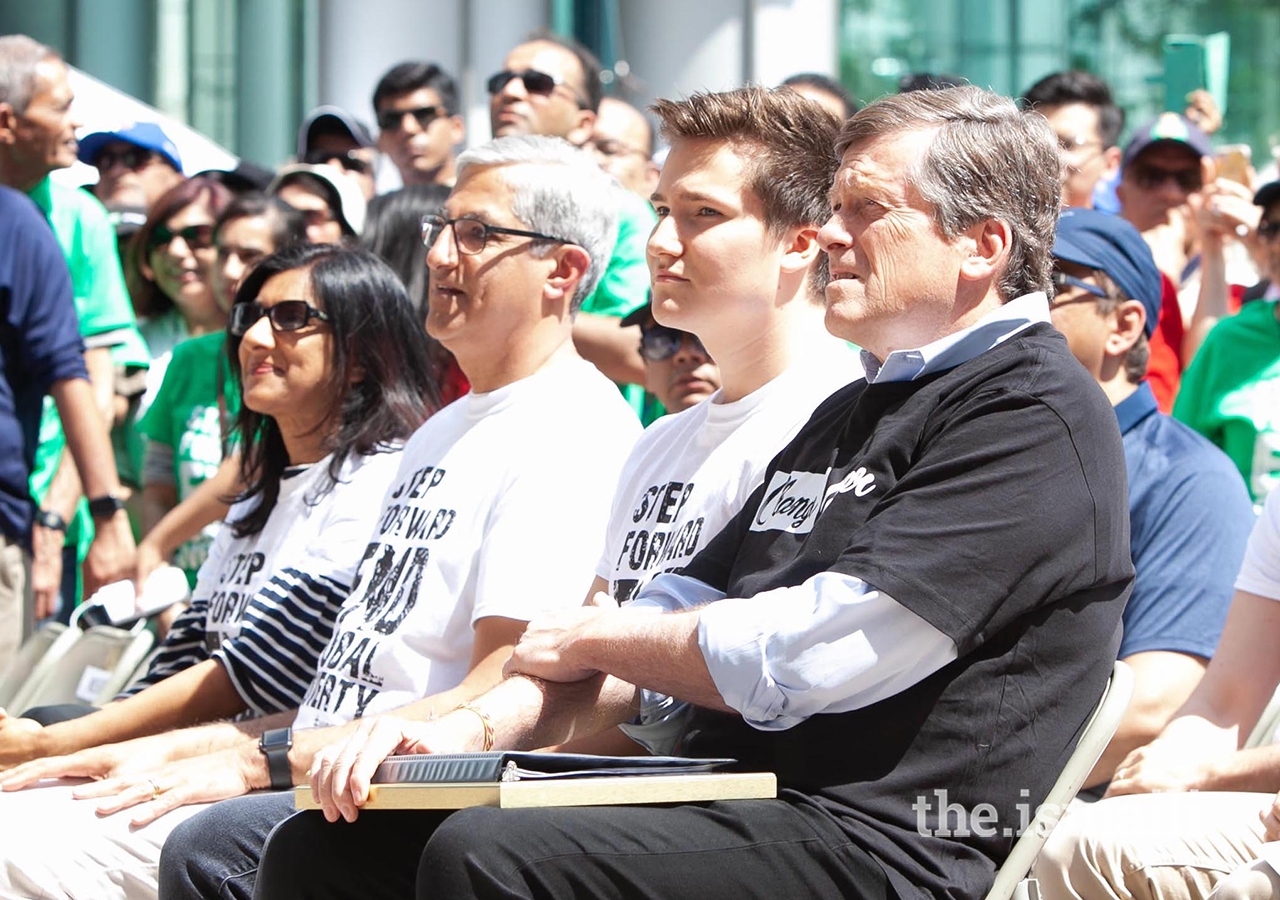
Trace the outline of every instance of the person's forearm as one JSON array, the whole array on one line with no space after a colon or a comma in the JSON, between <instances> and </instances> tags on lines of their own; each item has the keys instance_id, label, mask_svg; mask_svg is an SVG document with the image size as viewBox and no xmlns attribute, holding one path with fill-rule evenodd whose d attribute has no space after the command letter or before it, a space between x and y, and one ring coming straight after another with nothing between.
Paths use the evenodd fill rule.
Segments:
<instances>
[{"instance_id":1,"label":"person's forearm","mask_svg":"<svg viewBox=\"0 0 1280 900\"><path fill-rule=\"evenodd\" d=\"M1225 255L1222 235L1206 231L1202 245L1201 277L1199 296L1191 321L1186 330L1183 342L1182 357L1184 366L1189 364L1205 337L1215 324L1228 314L1229 286L1227 280Z\"/></svg>"},{"instance_id":2,"label":"person's forearm","mask_svg":"<svg viewBox=\"0 0 1280 900\"><path fill-rule=\"evenodd\" d=\"M645 611L623 609L588 621L583 625L580 637L570 645L568 655L575 665L600 671L621 680L707 708L733 712L725 703L711 676L698 641L698 610L656 614Z\"/></svg>"},{"instance_id":3,"label":"person's forearm","mask_svg":"<svg viewBox=\"0 0 1280 900\"><path fill-rule=\"evenodd\" d=\"M621 384L643 384L645 375L643 363L639 355L639 327L621 328L617 317L580 313L575 319L573 327L573 340L579 354L594 365L611 380Z\"/></svg>"},{"instance_id":4,"label":"person's forearm","mask_svg":"<svg viewBox=\"0 0 1280 900\"><path fill-rule=\"evenodd\" d=\"M85 494L90 498L119 493L120 488L109 436L96 406L92 387L87 381L80 379L65 379L54 384L51 390L59 411L68 448L75 461Z\"/></svg>"},{"instance_id":5,"label":"person's forearm","mask_svg":"<svg viewBox=\"0 0 1280 900\"><path fill-rule=\"evenodd\" d=\"M109 431L115 420L115 368L109 348L101 347L86 350L84 358L96 405L106 427Z\"/></svg>"},{"instance_id":6,"label":"person's forearm","mask_svg":"<svg viewBox=\"0 0 1280 900\"><path fill-rule=\"evenodd\" d=\"M245 706L222 665L214 660L207 660L168 678L126 699L114 702L93 714L48 726L41 735L46 755L64 755L87 747L116 742L229 717L243 711Z\"/></svg>"},{"instance_id":7,"label":"person's forearm","mask_svg":"<svg viewBox=\"0 0 1280 900\"><path fill-rule=\"evenodd\" d=\"M64 447L56 472L50 482L40 507L56 513L68 522L74 516L78 502L84 492L73 456L68 448Z\"/></svg>"},{"instance_id":8,"label":"person's forearm","mask_svg":"<svg viewBox=\"0 0 1280 900\"><path fill-rule=\"evenodd\" d=\"M241 488L239 476L239 457L234 454L224 460L215 474L195 488L187 498L164 513L159 513L170 498L161 496L154 490L144 491L144 516L160 516L153 526L147 533L145 539L156 547L163 558L168 558L185 542L192 539L207 525L224 519L229 509L224 498L235 495Z\"/></svg>"},{"instance_id":9,"label":"person's forearm","mask_svg":"<svg viewBox=\"0 0 1280 900\"><path fill-rule=\"evenodd\" d=\"M154 482L145 484L142 493L142 520L144 533L149 537L160 524L177 506L177 492L176 483L162 484ZM170 550L166 556L174 552Z\"/></svg>"},{"instance_id":10,"label":"person's forearm","mask_svg":"<svg viewBox=\"0 0 1280 900\"><path fill-rule=\"evenodd\" d=\"M1211 763L1203 780L1197 789L1205 791L1227 791L1273 793L1280 791L1280 745L1269 745L1236 752Z\"/></svg>"},{"instance_id":11,"label":"person's forearm","mask_svg":"<svg viewBox=\"0 0 1280 900\"><path fill-rule=\"evenodd\" d=\"M613 677L599 676L585 681L565 683L547 682L523 676L516 676L506 680L471 704L489 717L494 729L494 747L502 749L535 750L597 735L634 717L639 711L638 691L634 685ZM454 711L447 716L472 735L472 750L482 749L483 729L480 717L468 709Z\"/></svg>"}]
</instances>

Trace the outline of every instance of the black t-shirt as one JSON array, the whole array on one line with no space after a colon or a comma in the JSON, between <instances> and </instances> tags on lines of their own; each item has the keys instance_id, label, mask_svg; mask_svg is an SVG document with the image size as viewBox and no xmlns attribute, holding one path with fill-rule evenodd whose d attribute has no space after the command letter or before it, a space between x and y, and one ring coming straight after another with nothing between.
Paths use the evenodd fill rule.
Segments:
<instances>
[{"instance_id":1,"label":"black t-shirt","mask_svg":"<svg viewBox=\"0 0 1280 900\"><path fill-rule=\"evenodd\" d=\"M976 900L986 894L998 866L1064 766L1110 672L1120 640L1120 615L1132 582L1124 458L1116 418L1103 393L1069 352L1064 339L1047 325L1037 325L954 369L906 383L852 384L830 397L768 468L763 483L743 510L684 571L732 596L750 596L830 571L861 577L956 641L959 659L911 688L861 710L814 716L788 731L756 731L737 716L696 709L681 750L692 755L731 756L778 774L784 798L825 809L857 844L877 858L900 896Z\"/></svg>"}]
</instances>

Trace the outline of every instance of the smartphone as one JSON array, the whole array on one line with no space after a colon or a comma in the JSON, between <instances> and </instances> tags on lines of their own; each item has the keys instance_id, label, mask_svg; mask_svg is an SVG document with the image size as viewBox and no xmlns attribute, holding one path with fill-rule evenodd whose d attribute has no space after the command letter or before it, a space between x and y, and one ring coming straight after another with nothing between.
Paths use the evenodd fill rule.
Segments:
<instances>
[{"instance_id":1,"label":"smartphone","mask_svg":"<svg viewBox=\"0 0 1280 900\"><path fill-rule=\"evenodd\" d=\"M1220 147L1215 155L1218 178L1227 179L1248 187L1250 181L1249 172L1251 164L1251 147L1246 144L1231 144Z\"/></svg>"}]
</instances>

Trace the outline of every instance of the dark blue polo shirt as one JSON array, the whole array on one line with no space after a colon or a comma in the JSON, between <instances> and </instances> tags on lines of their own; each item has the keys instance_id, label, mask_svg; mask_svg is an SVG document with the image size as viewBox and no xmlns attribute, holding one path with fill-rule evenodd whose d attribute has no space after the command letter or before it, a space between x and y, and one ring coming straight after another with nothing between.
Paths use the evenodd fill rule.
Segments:
<instances>
[{"instance_id":1,"label":"dark blue polo shirt","mask_svg":"<svg viewBox=\"0 0 1280 900\"><path fill-rule=\"evenodd\" d=\"M1154 395L1144 381L1137 391L1114 408L1121 430L1128 474L1132 557L1136 573L1134 588L1123 614L1124 634L1119 654L1121 658L1144 651L1173 651L1211 658L1221 633L1255 514L1239 472L1226 455L1195 431L1158 411Z\"/></svg>"},{"instance_id":2,"label":"dark blue polo shirt","mask_svg":"<svg viewBox=\"0 0 1280 900\"><path fill-rule=\"evenodd\" d=\"M68 269L61 250L43 214L27 196L0 185L0 370L4 371L0 383L0 534L28 544L33 512L28 482L38 434L42 400L54 382L69 378L87 378Z\"/></svg>"}]
</instances>

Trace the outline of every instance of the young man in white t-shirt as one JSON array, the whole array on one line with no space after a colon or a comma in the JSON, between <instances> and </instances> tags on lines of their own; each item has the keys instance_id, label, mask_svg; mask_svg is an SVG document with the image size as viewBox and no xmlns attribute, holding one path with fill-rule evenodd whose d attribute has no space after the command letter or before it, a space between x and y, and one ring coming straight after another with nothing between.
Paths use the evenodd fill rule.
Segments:
<instances>
[{"instance_id":1,"label":"young man in white t-shirt","mask_svg":"<svg viewBox=\"0 0 1280 900\"><path fill-rule=\"evenodd\" d=\"M199 809L189 805L304 781L313 752L343 734L305 726L334 725L408 704L405 714L427 716L456 708L498 682L502 664L530 618L558 606L578 604L589 583L614 484L640 426L613 384L577 355L572 340L573 315L599 279L616 233L615 186L585 153L550 137L512 137L493 142L459 157L459 180L440 217L423 221L431 288L427 330L454 353L473 390L428 420L408 441L361 564L295 723L304 729L288 735L292 714L177 732L82 752L59 761L38 761L3 779L6 788L49 775L113 776L80 796L110 796L98 807L108 813L146 801L130 814L96 818L93 802L51 802L45 790L2 797L9 820L23 823L0 844L0 894L154 897L159 850L170 830Z\"/></svg>"}]
</instances>

